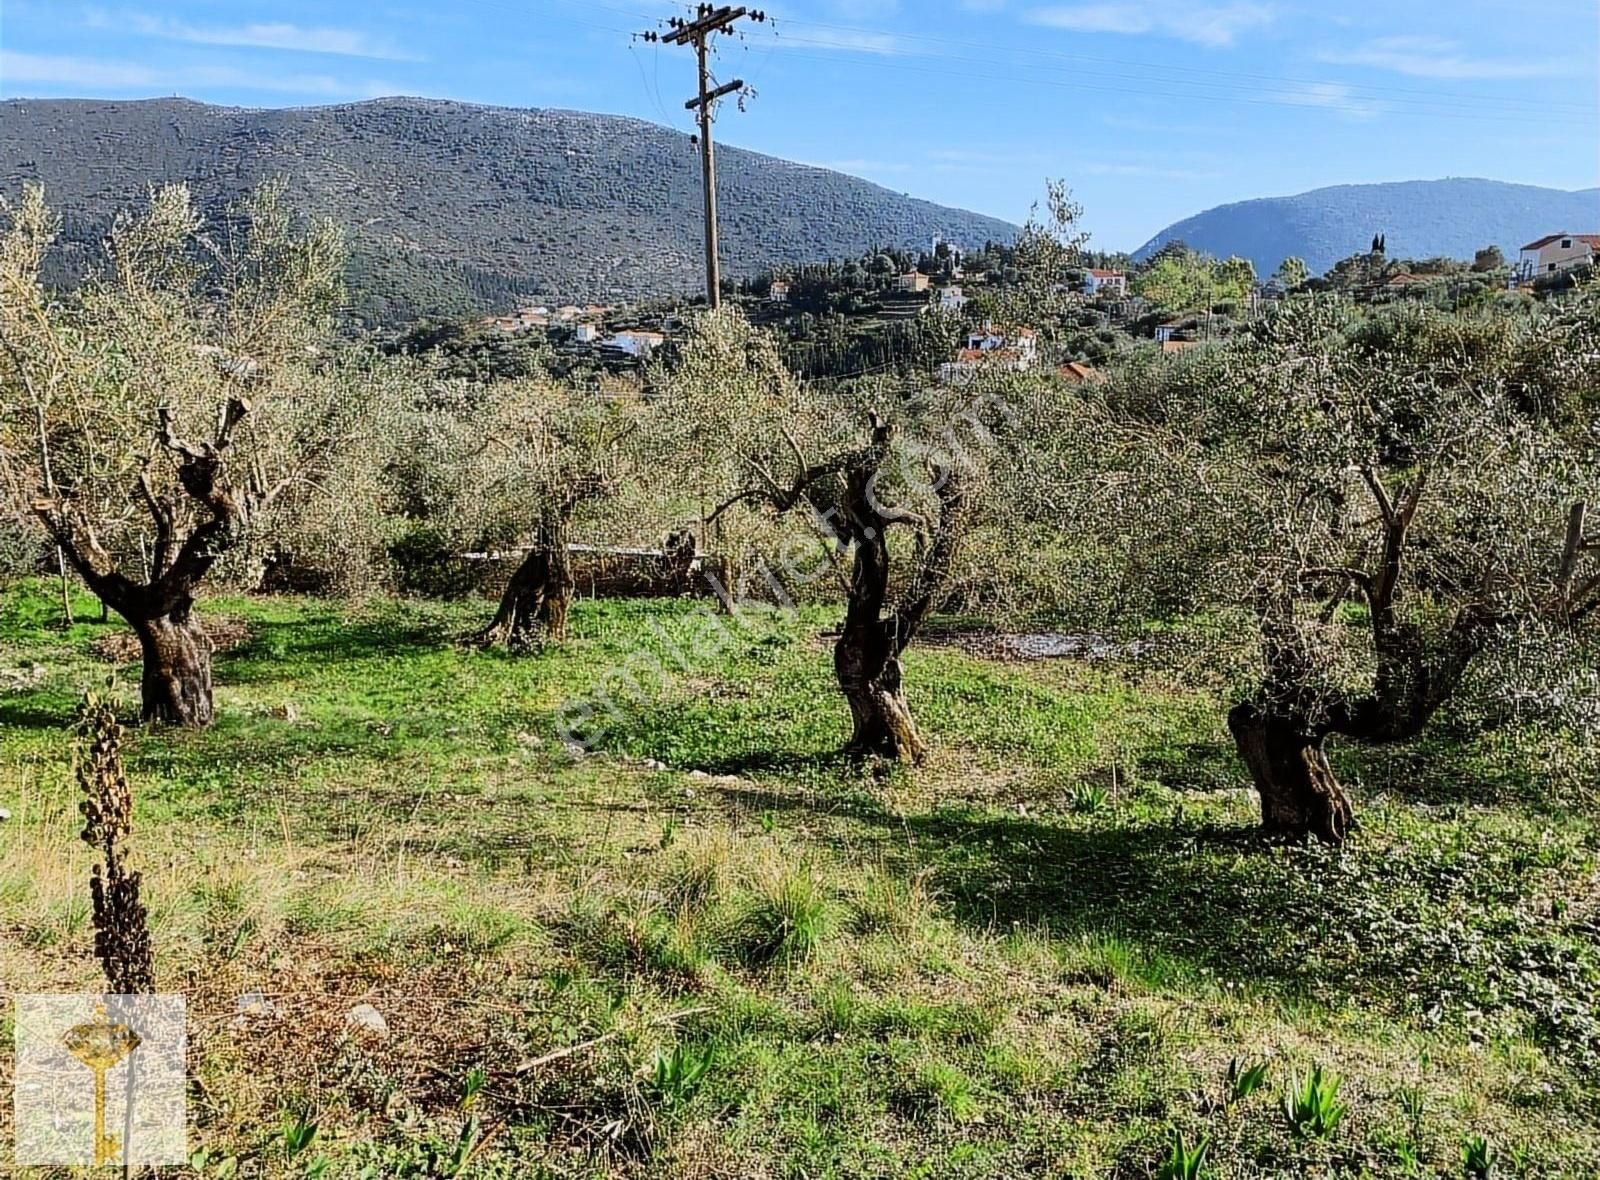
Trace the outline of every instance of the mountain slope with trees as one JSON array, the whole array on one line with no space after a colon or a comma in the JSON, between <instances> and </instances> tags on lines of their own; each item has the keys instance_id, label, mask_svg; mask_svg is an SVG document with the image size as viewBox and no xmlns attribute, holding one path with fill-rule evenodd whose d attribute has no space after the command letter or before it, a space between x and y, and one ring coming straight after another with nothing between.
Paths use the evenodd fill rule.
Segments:
<instances>
[{"instance_id":1,"label":"mountain slope with trees","mask_svg":"<svg viewBox=\"0 0 1600 1180\"><path fill-rule=\"evenodd\" d=\"M635 119L570 111L499 108L405 97L326 107L259 110L219 107L177 98L139 101L13 99L0 105L0 190L13 197L24 182L42 182L52 205L64 213L65 267L79 272L105 236L113 214L160 182L187 181L202 209L212 214L269 179L283 178L288 202L301 213L334 217L351 236L351 291L366 318L389 321L502 306L521 294L553 301L607 300L693 292L702 280L699 155L686 134ZM855 255L874 246L926 247L936 234L968 247L1013 237L1016 227L1004 221L911 198L854 177L726 146L717 154L725 274L736 280L770 266Z\"/></svg>"},{"instance_id":2,"label":"mountain slope with trees","mask_svg":"<svg viewBox=\"0 0 1600 1180\"><path fill-rule=\"evenodd\" d=\"M1441 256L1470 260L1480 248L1495 244L1512 259L1522 244L1553 231L1589 232L1600 229L1600 188L1573 192L1480 179L1449 179L1331 187L1286 197L1252 200L1215 207L1167 227L1137 251L1134 258L1143 260L1176 239L1216 257L1240 256L1252 260L1259 274L1269 274L1287 257L1298 256L1317 274L1364 247L1374 234L1385 233L1391 256L1418 258Z\"/></svg>"}]
</instances>

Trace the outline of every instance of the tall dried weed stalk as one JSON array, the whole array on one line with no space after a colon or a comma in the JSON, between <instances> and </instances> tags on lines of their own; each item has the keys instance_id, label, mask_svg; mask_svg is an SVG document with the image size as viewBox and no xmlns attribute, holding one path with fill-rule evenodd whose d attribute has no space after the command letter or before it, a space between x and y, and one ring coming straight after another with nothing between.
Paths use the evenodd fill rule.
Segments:
<instances>
[{"instance_id":1,"label":"tall dried weed stalk","mask_svg":"<svg viewBox=\"0 0 1600 1180\"><path fill-rule=\"evenodd\" d=\"M75 732L77 741L76 777L85 797L79 807L86 820L81 838L99 853L104 862L94 866L91 884L96 952L113 995L147 994L155 991L153 956L146 908L140 897L141 874L128 868L127 859L132 822L131 790L122 762L123 731L109 702L89 692L80 706Z\"/></svg>"}]
</instances>

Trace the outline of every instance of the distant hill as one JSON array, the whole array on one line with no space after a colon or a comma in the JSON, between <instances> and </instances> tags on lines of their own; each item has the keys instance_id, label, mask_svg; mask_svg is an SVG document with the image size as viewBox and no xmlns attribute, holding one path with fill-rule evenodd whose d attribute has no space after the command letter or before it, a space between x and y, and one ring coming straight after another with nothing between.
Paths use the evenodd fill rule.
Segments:
<instances>
[{"instance_id":1,"label":"distant hill","mask_svg":"<svg viewBox=\"0 0 1600 1180\"><path fill-rule=\"evenodd\" d=\"M1134 255L1142 259L1174 239L1219 257L1235 255L1251 259L1260 275L1272 272L1288 255L1301 257L1319 274L1341 259L1368 248L1374 234L1386 233L1389 258L1453 257L1470 260L1478 249L1497 244L1512 259L1522 244L1554 232L1600 232L1600 188L1573 192L1480 179L1448 179L1323 188L1295 196L1252 200L1220 206L1174 224L1158 234Z\"/></svg>"},{"instance_id":2,"label":"distant hill","mask_svg":"<svg viewBox=\"0 0 1600 1180\"><path fill-rule=\"evenodd\" d=\"M561 301L605 300L693 292L703 284L699 160L688 136L640 120L570 111L500 108L404 97L325 107L259 110L219 107L178 98L134 101L18 99L0 103L0 192L14 194L24 181L39 181L66 218L67 268L80 269L119 209L141 198L151 183L185 180L211 210L269 178L283 177L296 208L336 218L348 228L352 247L352 290L360 311L370 319L396 321L422 314L502 307L520 294ZM777 264L853 256L877 245L926 246L936 234L966 247L1013 237L1015 225L905 196L854 177L730 147L718 147L718 177L725 275L741 277Z\"/></svg>"}]
</instances>

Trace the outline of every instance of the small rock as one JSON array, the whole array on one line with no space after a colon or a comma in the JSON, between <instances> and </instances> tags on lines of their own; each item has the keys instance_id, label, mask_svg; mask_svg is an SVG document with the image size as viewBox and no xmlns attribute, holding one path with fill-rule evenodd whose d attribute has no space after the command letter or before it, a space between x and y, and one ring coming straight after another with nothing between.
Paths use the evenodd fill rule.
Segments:
<instances>
[{"instance_id":1,"label":"small rock","mask_svg":"<svg viewBox=\"0 0 1600 1180\"><path fill-rule=\"evenodd\" d=\"M298 722L299 716L298 709L292 701L286 701L272 708L271 713L273 717L292 723Z\"/></svg>"},{"instance_id":2,"label":"small rock","mask_svg":"<svg viewBox=\"0 0 1600 1180\"><path fill-rule=\"evenodd\" d=\"M713 777L707 772L699 769L689 771L689 777L693 779L708 780Z\"/></svg>"},{"instance_id":3,"label":"small rock","mask_svg":"<svg viewBox=\"0 0 1600 1180\"><path fill-rule=\"evenodd\" d=\"M12 812L6 808L0 807L0 822L9 821L12 817Z\"/></svg>"},{"instance_id":4,"label":"small rock","mask_svg":"<svg viewBox=\"0 0 1600 1180\"><path fill-rule=\"evenodd\" d=\"M352 1028L380 1039L386 1039L389 1034L387 1022L381 1013L370 1004L360 1004L351 1008L345 1016L346 1024Z\"/></svg>"},{"instance_id":5,"label":"small rock","mask_svg":"<svg viewBox=\"0 0 1600 1180\"><path fill-rule=\"evenodd\" d=\"M258 1022L274 1018L277 1014L276 1005L261 992L247 992L236 997L235 1004L236 1013L229 1023L230 1029L243 1030Z\"/></svg>"},{"instance_id":6,"label":"small rock","mask_svg":"<svg viewBox=\"0 0 1600 1180\"><path fill-rule=\"evenodd\" d=\"M647 758L640 763L645 769L653 771L663 771L668 769L667 765L663 762L655 759Z\"/></svg>"}]
</instances>

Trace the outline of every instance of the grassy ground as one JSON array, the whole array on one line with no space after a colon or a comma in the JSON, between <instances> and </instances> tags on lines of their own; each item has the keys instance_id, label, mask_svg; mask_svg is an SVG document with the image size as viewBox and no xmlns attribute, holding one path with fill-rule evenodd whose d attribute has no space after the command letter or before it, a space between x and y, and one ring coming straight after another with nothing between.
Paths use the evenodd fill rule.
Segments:
<instances>
[{"instance_id":1,"label":"grassy ground","mask_svg":"<svg viewBox=\"0 0 1600 1180\"><path fill-rule=\"evenodd\" d=\"M913 705L936 751L926 768L886 773L840 763L845 711L831 689L825 614L751 616L719 637L691 604L582 603L565 648L518 658L464 651L452 643L483 608L237 599L208 609L248 623L249 639L217 660L219 724L207 733L141 732L130 737L138 831L164 989L187 993L191 1016L191 1139L207 1175L307 1176L1149 1177L1166 1161L1174 1132L1190 1146L1209 1138L1209 1176L1463 1176L1463 1145L1483 1137L1505 1176L1593 1176L1600 1167L1600 872L1591 795L1526 735L1446 736L1377 757L1339 753L1364 825L1345 851L1264 843L1210 694L1155 673L1064 661L1004 665L947 647L914 650L907 668ZM79 692L108 675L100 624L52 631L49 595L24 590L0 606L0 853L0 993L95 987L67 727ZM1346 1113L1325 1136L1293 1125L1282 1100L1314 1066L1339 1077ZM617 706L587 752L565 740L559 718L598 692ZM364 1002L385 1016L387 1038L351 1031L346 1012ZM1259 1090L1229 1095L1232 1062L1267 1064ZM123 666L118 696L131 703L137 670Z\"/></svg>"}]
</instances>

